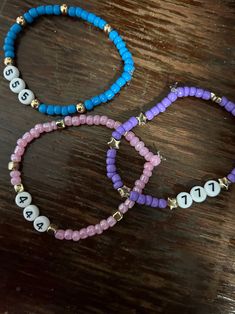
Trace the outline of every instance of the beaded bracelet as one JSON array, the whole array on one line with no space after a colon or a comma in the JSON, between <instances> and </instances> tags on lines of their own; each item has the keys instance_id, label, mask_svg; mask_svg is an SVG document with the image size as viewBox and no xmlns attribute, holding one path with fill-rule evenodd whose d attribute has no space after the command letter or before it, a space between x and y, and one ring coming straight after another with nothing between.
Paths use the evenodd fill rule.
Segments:
<instances>
[{"instance_id":1,"label":"beaded bracelet","mask_svg":"<svg viewBox=\"0 0 235 314\"><path fill-rule=\"evenodd\" d=\"M134 71L134 62L131 54L126 46L126 44L122 38L106 21L92 13L86 11L79 7L68 6L64 4L62 5L43 5L36 8L32 8L22 16L18 17L15 24L12 25L5 38L3 48L5 55L4 63L6 66L3 73L5 78L10 81L9 85L11 90L18 95L19 101L23 104L28 105L42 113L50 115L62 115L64 116L77 113L83 113L91 110L102 103L105 103L113 99L126 84L128 82L132 79L132 75ZM37 99L32 91L26 88L26 84L23 79L20 78L20 73L17 67L13 65L15 56L15 41L19 33L23 31L24 26L33 23L40 15L66 15L79 18L92 24L107 33L110 39L116 47L124 63L124 70L122 74L110 88L103 93L95 96L90 99L78 103L65 106L55 105L42 103Z\"/></svg>"},{"instance_id":2,"label":"beaded bracelet","mask_svg":"<svg viewBox=\"0 0 235 314\"><path fill-rule=\"evenodd\" d=\"M50 223L50 220L45 216L40 216L38 207L32 204L32 196L24 190L19 169L21 161L27 147L33 140L38 138L41 134L51 132L59 129L63 129L67 126L92 125L102 125L114 130L122 124L105 116L101 116L97 115L93 116L89 116L83 115L73 117L67 116L63 119L42 124L38 124L28 132L25 133L22 137L18 139L14 152L11 156L11 160L8 165L8 169L10 170L11 183L14 187L16 193L15 201L18 206L23 209L23 215L26 220L33 222L34 228L41 233L47 231L54 234L55 238L62 240L62 239L78 241L80 239L84 239L95 234L99 234L113 226L122 219L124 214L131 208L133 207L135 202L127 198L124 202L120 204L117 211L106 219L101 220L99 224L93 225L74 231L70 229L64 230L59 228L55 225ZM114 157L115 151L110 154L108 152L108 157L107 161L109 166L113 166ZM141 186L142 188L135 186L132 190L141 193L148 180L145 180ZM146 169L151 165L147 160L144 166L145 177L148 178L151 174L149 171L147 174ZM127 141L130 141L130 135L127 131L126 137ZM120 181L119 177L116 182ZM138 148L134 146L136 150Z\"/></svg>"},{"instance_id":3,"label":"beaded bracelet","mask_svg":"<svg viewBox=\"0 0 235 314\"><path fill-rule=\"evenodd\" d=\"M109 172L108 163L106 160L107 168L107 176L114 182L114 179L118 174L115 167L116 159L116 153L123 135L129 140L131 145L136 147L140 154L150 162L151 166L148 166L140 181L136 181L135 185L141 188L142 182L147 181L146 174L150 177L152 173L150 173L153 169L154 165L158 165L159 160L145 149L143 142L139 140L131 130L137 125L144 125L147 121L151 121L156 116L164 112L173 103L179 98L186 97L192 97L201 98L204 100L211 100L223 107L235 117L235 104L227 99L226 97L218 97L213 93L203 89L194 87L180 87L174 86L169 94L160 102L144 113L140 113L139 117L132 117L126 122L119 126L112 134L111 140L107 144L111 147L107 152L107 156L112 152L114 159L114 172ZM168 205L171 210L178 207L183 208L188 208L194 203L201 203L205 201L207 197L215 197L219 195L222 189L228 190L231 183L235 183L235 169L233 169L226 177L215 180L210 180L205 183L204 187L200 186L196 186L191 189L190 193L184 192L179 193L176 198L167 197L169 198L166 200L160 200L150 195L145 195L138 191L131 191L125 194L130 200L140 204L144 204L153 207L158 207L163 204L167 206ZM114 188L117 189L119 188L114 184ZM125 135L127 131L129 135Z\"/></svg>"}]
</instances>

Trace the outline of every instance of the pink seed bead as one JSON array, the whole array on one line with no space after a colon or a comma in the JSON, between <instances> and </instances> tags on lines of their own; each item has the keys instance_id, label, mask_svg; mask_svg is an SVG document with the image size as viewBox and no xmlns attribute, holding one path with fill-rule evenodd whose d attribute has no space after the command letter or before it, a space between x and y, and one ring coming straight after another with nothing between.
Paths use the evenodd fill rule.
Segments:
<instances>
[{"instance_id":1,"label":"pink seed bead","mask_svg":"<svg viewBox=\"0 0 235 314\"><path fill-rule=\"evenodd\" d=\"M101 116L100 121L101 125L106 125L107 121L108 121L108 117L106 116Z\"/></svg>"},{"instance_id":2,"label":"pink seed bead","mask_svg":"<svg viewBox=\"0 0 235 314\"><path fill-rule=\"evenodd\" d=\"M12 154L11 157L11 161L16 162L20 162L21 160L21 156L14 154Z\"/></svg>"},{"instance_id":3,"label":"pink seed bead","mask_svg":"<svg viewBox=\"0 0 235 314\"><path fill-rule=\"evenodd\" d=\"M95 227L96 234L101 234L103 231L100 225L101 224L96 224Z\"/></svg>"},{"instance_id":4,"label":"pink seed bead","mask_svg":"<svg viewBox=\"0 0 235 314\"><path fill-rule=\"evenodd\" d=\"M50 123L46 122L48 123L43 123L43 128L46 133L47 131L47 133L52 131L52 127Z\"/></svg>"},{"instance_id":5,"label":"pink seed bead","mask_svg":"<svg viewBox=\"0 0 235 314\"><path fill-rule=\"evenodd\" d=\"M119 211L124 214L128 211L128 206L123 203L121 203L118 208Z\"/></svg>"},{"instance_id":6,"label":"pink seed bead","mask_svg":"<svg viewBox=\"0 0 235 314\"><path fill-rule=\"evenodd\" d=\"M80 234L80 238L83 239L87 238L88 236L86 228L82 228L79 232Z\"/></svg>"},{"instance_id":7,"label":"pink seed bead","mask_svg":"<svg viewBox=\"0 0 235 314\"><path fill-rule=\"evenodd\" d=\"M96 232L95 231L95 227L92 225L91 225L87 227L87 233L89 237L94 236Z\"/></svg>"},{"instance_id":8,"label":"pink seed bead","mask_svg":"<svg viewBox=\"0 0 235 314\"><path fill-rule=\"evenodd\" d=\"M94 125L92 124L94 123L93 116L87 116L87 117L86 121L87 125Z\"/></svg>"},{"instance_id":9,"label":"pink seed bead","mask_svg":"<svg viewBox=\"0 0 235 314\"><path fill-rule=\"evenodd\" d=\"M150 152L146 155L145 156L146 161L150 161L150 159L155 155L151 152Z\"/></svg>"},{"instance_id":10,"label":"pink seed bead","mask_svg":"<svg viewBox=\"0 0 235 314\"><path fill-rule=\"evenodd\" d=\"M135 181L135 186L142 189L145 187L145 183L143 181L139 180Z\"/></svg>"},{"instance_id":11,"label":"pink seed bead","mask_svg":"<svg viewBox=\"0 0 235 314\"><path fill-rule=\"evenodd\" d=\"M140 151L144 146L144 143L141 141L139 141L135 147L136 151Z\"/></svg>"},{"instance_id":12,"label":"pink seed bead","mask_svg":"<svg viewBox=\"0 0 235 314\"><path fill-rule=\"evenodd\" d=\"M108 223L110 227L112 227L117 223L116 219L112 216L110 216L109 218L108 216L107 223Z\"/></svg>"},{"instance_id":13,"label":"pink seed bead","mask_svg":"<svg viewBox=\"0 0 235 314\"><path fill-rule=\"evenodd\" d=\"M80 118L78 116L74 116L73 118L72 116L72 124L73 126L77 126L80 125Z\"/></svg>"},{"instance_id":14,"label":"pink seed bead","mask_svg":"<svg viewBox=\"0 0 235 314\"><path fill-rule=\"evenodd\" d=\"M44 132L43 125L41 124L37 124L36 123L35 128L39 133L43 133Z\"/></svg>"},{"instance_id":15,"label":"pink seed bead","mask_svg":"<svg viewBox=\"0 0 235 314\"><path fill-rule=\"evenodd\" d=\"M122 124L118 121L115 121L114 126L115 130L116 129Z\"/></svg>"},{"instance_id":16,"label":"pink seed bead","mask_svg":"<svg viewBox=\"0 0 235 314\"><path fill-rule=\"evenodd\" d=\"M135 203L136 202L134 202L129 199L128 199L123 203L127 206L128 206L129 209L133 207Z\"/></svg>"},{"instance_id":17,"label":"pink seed bead","mask_svg":"<svg viewBox=\"0 0 235 314\"><path fill-rule=\"evenodd\" d=\"M85 124L86 122L86 115L83 115L83 114L79 116L80 122L80 124Z\"/></svg>"},{"instance_id":18,"label":"pink seed bead","mask_svg":"<svg viewBox=\"0 0 235 314\"><path fill-rule=\"evenodd\" d=\"M13 185L17 185L21 183L21 178L19 177L15 177L11 178L11 184Z\"/></svg>"},{"instance_id":19,"label":"pink seed bead","mask_svg":"<svg viewBox=\"0 0 235 314\"><path fill-rule=\"evenodd\" d=\"M74 230L68 229L66 230L65 231L64 238L67 240L71 240L72 239L73 231Z\"/></svg>"},{"instance_id":20,"label":"pink seed bead","mask_svg":"<svg viewBox=\"0 0 235 314\"><path fill-rule=\"evenodd\" d=\"M109 227L109 226L106 220L101 220L100 223L100 225L103 230L107 230Z\"/></svg>"},{"instance_id":21,"label":"pink seed bead","mask_svg":"<svg viewBox=\"0 0 235 314\"><path fill-rule=\"evenodd\" d=\"M14 149L14 154L21 156L24 154L25 149L19 146L16 146L15 151Z\"/></svg>"},{"instance_id":22,"label":"pink seed bead","mask_svg":"<svg viewBox=\"0 0 235 314\"><path fill-rule=\"evenodd\" d=\"M111 119L108 119L106 125L107 127L111 129L114 128L115 121Z\"/></svg>"},{"instance_id":23,"label":"pink seed bead","mask_svg":"<svg viewBox=\"0 0 235 314\"><path fill-rule=\"evenodd\" d=\"M139 152L141 156L145 157L148 153L149 152L148 148L144 147L139 151Z\"/></svg>"},{"instance_id":24,"label":"pink seed bead","mask_svg":"<svg viewBox=\"0 0 235 314\"><path fill-rule=\"evenodd\" d=\"M157 166L161 163L161 159L158 155L154 155L150 160L150 162L153 166Z\"/></svg>"},{"instance_id":25,"label":"pink seed bead","mask_svg":"<svg viewBox=\"0 0 235 314\"><path fill-rule=\"evenodd\" d=\"M145 175L141 175L140 180L146 184L148 183L149 179L149 177Z\"/></svg>"},{"instance_id":26,"label":"pink seed bead","mask_svg":"<svg viewBox=\"0 0 235 314\"><path fill-rule=\"evenodd\" d=\"M147 171L152 171L154 168L154 166L149 162L148 162L144 164L144 169L149 170Z\"/></svg>"},{"instance_id":27,"label":"pink seed bead","mask_svg":"<svg viewBox=\"0 0 235 314\"><path fill-rule=\"evenodd\" d=\"M65 234L64 230L60 229L61 230L57 230L57 232L55 234L55 238L61 240L65 239L64 238L64 234Z\"/></svg>"},{"instance_id":28,"label":"pink seed bead","mask_svg":"<svg viewBox=\"0 0 235 314\"><path fill-rule=\"evenodd\" d=\"M23 148L25 148L27 146L27 142L24 140L20 138L20 139L17 140L18 147L19 146Z\"/></svg>"},{"instance_id":29,"label":"pink seed bead","mask_svg":"<svg viewBox=\"0 0 235 314\"><path fill-rule=\"evenodd\" d=\"M133 191L135 191L139 193L142 193L142 189L136 186L133 188Z\"/></svg>"},{"instance_id":30,"label":"pink seed bead","mask_svg":"<svg viewBox=\"0 0 235 314\"><path fill-rule=\"evenodd\" d=\"M41 135L40 134L35 128L31 128L33 129L30 129L30 134L34 137L32 138L37 138Z\"/></svg>"},{"instance_id":31,"label":"pink seed bead","mask_svg":"<svg viewBox=\"0 0 235 314\"><path fill-rule=\"evenodd\" d=\"M80 235L79 231L73 231L72 238L72 240L76 242L80 240Z\"/></svg>"},{"instance_id":32,"label":"pink seed bead","mask_svg":"<svg viewBox=\"0 0 235 314\"><path fill-rule=\"evenodd\" d=\"M10 175L13 179L15 177L19 177L21 175L20 171L16 170L14 170L10 172Z\"/></svg>"},{"instance_id":33,"label":"pink seed bead","mask_svg":"<svg viewBox=\"0 0 235 314\"><path fill-rule=\"evenodd\" d=\"M135 136L135 138L134 136L130 142L130 145L134 147L140 142L139 138Z\"/></svg>"},{"instance_id":34,"label":"pink seed bead","mask_svg":"<svg viewBox=\"0 0 235 314\"><path fill-rule=\"evenodd\" d=\"M65 125L67 126L71 126L72 124L72 118L70 116L66 116L64 119Z\"/></svg>"},{"instance_id":35,"label":"pink seed bead","mask_svg":"<svg viewBox=\"0 0 235 314\"><path fill-rule=\"evenodd\" d=\"M95 125L99 125L100 123L100 116L99 115L95 115L94 118L94 123Z\"/></svg>"},{"instance_id":36,"label":"pink seed bead","mask_svg":"<svg viewBox=\"0 0 235 314\"><path fill-rule=\"evenodd\" d=\"M125 136L126 140L131 141L135 136L136 135L132 132L128 132Z\"/></svg>"},{"instance_id":37,"label":"pink seed bead","mask_svg":"<svg viewBox=\"0 0 235 314\"><path fill-rule=\"evenodd\" d=\"M28 132L27 132L23 135L22 139L26 140L27 143L31 142L33 140L33 136Z\"/></svg>"},{"instance_id":38,"label":"pink seed bead","mask_svg":"<svg viewBox=\"0 0 235 314\"><path fill-rule=\"evenodd\" d=\"M150 178L152 175L152 171L150 171L146 169L144 169L143 174L148 177Z\"/></svg>"},{"instance_id":39,"label":"pink seed bead","mask_svg":"<svg viewBox=\"0 0 235 314\"><path fill-rule=\"evenodd\" d=\"M55 121L51 121L53 122L50 122L52 129L53 130L57 130L57 126Z\"/></svg>"}]
</instances>

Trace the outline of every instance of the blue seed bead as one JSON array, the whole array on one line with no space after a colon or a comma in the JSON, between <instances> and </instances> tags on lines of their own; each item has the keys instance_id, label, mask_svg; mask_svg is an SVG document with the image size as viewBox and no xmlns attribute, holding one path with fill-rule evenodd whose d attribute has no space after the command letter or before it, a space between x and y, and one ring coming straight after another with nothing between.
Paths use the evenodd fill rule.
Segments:
<instances>
[{"instance_id":1,"label":"blue seed bead","mask_svg":"<svg viewBox=\"0 0 235 314\"><path fill-rule=\"evenodd\" d=\"M47 109L46 111L48 115L53 115L54 113L54 105L49 105L48 104Z\"/></svg>"},{"instance_id":2,"label":"blue seed bead","mask_svg":"<svg viewBox=\"0 0 235 314\"><path fill-rule=\"evenodd\" d=\"M17 23L16 23L12 25L10 29L10 31L16 34L20 33L22 30L22 26Z\"/></svg>"},{"instance_id":3,"label":"blue seed bead","mask_svg":"<svg viewBox=\"0 0 235 314\"><path fill-rule=\"evenodd\" d=\"M119 42L118 43L116 46L118 50L119 50L124 47L126 47L126 45L124 41L123 40Z\"/></svg>"},{"instance_id":4,"label":"blue seed bead","mask_svg":"<svg viewBox=\"0 0 235 314\"><path fill-rule=\"evenodd\" d=\"M43 5L36 8L36 9L38 13L38 15L45 15L45 6Z\"/></svg>"},{"instance_id":5,"label":"blue seed bead","mask_svg":"<svg viewBox=\"0 0 235 314\"><path fill-rule=\"evenodd\" d=\"M40 104L38 109L39 111L40 112L45 114L47 110L47 106L44 104Z\"/></svg>"},{"instance_id":6,"label":"blue seed bead","mask_svg":"<svg viewBox=\"0 0 235 314\"><path fill-rule=\"evenodd\" d=\"M70 105L66 108L68 108L68 112L69 114L73 114L76 113L77 109L76 111L76 107L73 103L72 105Z\"/></svg>"},{"instance_id":7,"label":"blue seed bead","mask_svg":"<svg viewBox=\"0 0 235 314\"><path fill-rule=\"evenodd\" d=\"M117 36L114 40L115 41L113 41L116 46L119 42L123 41L122 40L121 36Z\"/></svg>"},{"instance_id":8,"label":"blue seed bead","mask_svg":"<svg viewBox=\"0 0 235 314\"><path fill-rule=\"evenodd\" d=\"M130 65L134 65L134 62L132 58L127 58L129 59L125 59L124 63L125 61L125 65L129 64Z\"/></svg>"},{"instance_id":9,"label":"blue seed bead","mask_svg":"<svg viewBox=\"0 0 235 314\"><path fill-rule=\"evenodd\" d=\"M80 18L83 10L81 9L83 8L77 7L76 10L76 15L79 19Z\"/></svg>"},{"instance_id":10,"label":"blue seed bead","mask_svg":"<svg viewBox=\"0 0 235 314\"><path fill-rule=\"evenodd\" d=\"M89 13L87 19L87 20L89 23L93 23L93 22L96 17L96 15L92 13Z\"/></svg>"},{"instance_id":11,"label":"blue seed bead","mask_svg":"<svg viewBox=\"0 0 235 314\"><path fill-rule=\"evenodd\" d=\"M132 58L132 54L128 51L126 52L122 55L122 59L124 60L130 58Z\"/></svg>"},{"instance_id":12,"label":"blue seed bead","mask_svg":"<svg viewBox=\"0 0 235 314\"><path fill-rule=\"evenodd\" d=\"M100 17L96 17L93 23L94 25L94 26L98 27L99 23L99 21L102 19Z\"/></svg>"},{"instance_id":13,"label":"blue seed bead","mask_svg":"<svg viewBox=\"0 0 235 314\"><path fill-rule=\"evenodd\" d=\"M61 112L63 116L69 115L68 114L68 107L66 106L62 106L62 108Z\"/></svg>"},{"instance_id":14,"label":"blue seed bead","mask_svg":"<svg viewBox=\"0 0 235 314\"><path fill-rule=\"evenodd\" d=\"M15 40L17 36L17 34L11 31L10 30L7 34L7 37L12 39Z\"/></svg>"},{"instance_id":15,"label":"blue seed bead","mask_svg":"<svg viewBox=\"0 0 235 314\"><path fill-rule=\"evenodd\" d=\"M126 81L127 82L131 80L132 78L132 76L127 72L123 72L122 76Z\"/></svg>"},{"instance_id":16,"label":"blue seed bead","mask_svg":"<svg viewBox=\"0 0 235 314\"><path fill-rule=\"evenodd\" d=\"M28 11L29 13L33 18L37 18L39 14L38 13L36 9L37 8L32 8Z\"/></svg>"},{"instance_id":17,"label":"blue seed bead","mask_svg":"<svg viewBox=\"0 0 235 314\"><path fill-rule=\"evenodd\" d=\"M51 5L46 5L45 7L45 11L47 15L52 15L53 13L53 6Z\"/></svg>"},{"instance_id":18,"label":"blue seed bead","mask_svg":"<svg viewBox=\"0 0 235 314\"><path fill-rule=\"evenodd\" d=\"M115 93L113 94L117 94L120 90L120 86L118 84L114 83L111 87L110 89Z\"/></svg>"},{"instance_id":19,"label":"blue seed bead","mask_svg":"<svg viewBox=\"0 0 235 314\"><path fill-rule=\"evenodd\" d=\"M53 14L58 16L62 14L60 9L60 5L54 5L53 8Z\"/></svg>"},{"instance_id":20,"label":"blue seed bead","mask_svg":"<svg viewBox=\"0 0 235 314\"><path fill-rule=\"evenodd\" d=\"M96 106L100 104L101 102L101 98L100 100L99 96L93 96L95 97L91 98L91 100L93 104L93 106Z\"/></svg>"},{"instance_id":21,"label":"blue seed bead","mask_svg":"<svg viewBox=\"0 0 235 314\"><path fill-rule=\"evenodd\" d=\"M121 57L127 52L129 52L129 50L125 47L124 47L120 49L119 52L121 56Z\"/></svg>"},{"instance_id":22,"label":"blue seed bead","mask_svg":"<svg viewBox=\"0 0 235 314\"><path fill-rule=\"evenodd\" d=\"M124 66L124 70L125 72L129 72L131 74L134 72L135 68L133 65L128 64Z\"/></svg>"},{"instance_id":23,"label":"blue seed bead","mask_svg":"<svg viewBox=\"0 0 235 314\"><path fill-rule=\"evenodd\" d=\"M25 20L25 21L30 24L33 23L34 20L32 16L27 12L23 15Z\"/></svg>"},{"instance_id":24,"label":"blue seed bead","mask_svg":"<svg viewBox=\"0 0 235 314\"><path fill-rule=\"evenodd\" d=\"M5 44L7 45L14 46L14 40L12 38L8 37L6 37L4 41Z\"/></svg>"},{"instance_id":25,"label":"blue seed bead","mask_svg":"<svg viewBox=\"0 0 235 314\"><path fill-rule=\"evenodd\" d=\"M111 41L115 41L113 40L118 36L119 36L118 32L115 30L113 30L109 33L109 37Z\"/></svg>"},{"instance_id":26,"label":"blue seed bead","mask_svg":"<svg viewBox=\"0 0 235 314\"><path fill-rule=\"evenodd\" d=\"M92 101L89 99L90 100L86 100L84 103L86 110L88 111L92 110L94 106L93 105Z\"/></svg>"},{"instance_id":27,"label":"blue seed bead","mask_svg":"<svg viewBox=\"0 0 235 314\"><path fill-rule=\"evenodd\" d=\"M88 12L84 10L83 11L81 15L81 18L86 21L88 16Z\"/></svg>"},{"instance_id":28,"label":"blue seed bead","mask_svg":"<svg viewBox=\"0 0 235 314\"><path fill-rule=\"evenodd\" d=\"M4 45L3 48L4 51L13 51L13 53L15 48L13 46L9 45Z\"/></svg>"},{"instance_id":29,"label":"blue seed bead","mask_svg":"<svg viewBox=\"0 0 235 314\"><path fill-rule=\"evenodd\" d=\"M106 103L108 100L107 96L103 93L104 94L100 94L99 97L102 103Z\"/></svg>"},{"instance_id":30,"label":"blue seed bead","mask_svg":"<svg viewBox=\"0 0 235 314\"><path fill-rule=\"evenodd\" d=\"M109 101L110 100L115 96L115 95L111 89L110 89L106 91L105 94Z\"/></svg>"},{"instance_id":31,"label":"blue seed bead","mask_svg":"<svg viewBox=\"0 0 235 314\"><path fill-rule=\"evenodd\" d=\"M116 84L120 86L120 88L124 86L126 84L126 80L122 77L120 77L116 82Z\"/></svg>"},{"instance_id":32,"label":"blue seed bead","mask_svg":"<svg viewBox=\"0 0 235 314\"><path fill-rule=\"evenodd\" d=\"M62 107L57 105L55 106L54 107L54 114L59 115L61 115L61 111Z\"/></svg>"},{"instance_id":33,"label":"blue seed bead","mask_svg":"<svg viewBox=\"0 0 235 314\"><path fill-rule=\"evenodd\" d=\"M105 20L101 19L100 20L98 26L102 31L107 23Z\"/></svg>"},{"instance_id":34,"label":"blue seed bead","mask_svg":"<svg viewBox=\"0 0 235 314\"><path fill-rule=\"evenodd\" d=\"M74 7L69 7L68 11L68 15L72 17L75 17L76 15L76 8Z\"/></svg>"},{"instance_id":35,"label":"blue seed bead","mask_svg":"<svg viewBox=\"0 0 235 314\"><path fill-rule=\"evenodd\" d=\"M14 58L15 56L15 55L14 51L5 51L5 57L7 57Z\"/></svg>"}]
</instances>

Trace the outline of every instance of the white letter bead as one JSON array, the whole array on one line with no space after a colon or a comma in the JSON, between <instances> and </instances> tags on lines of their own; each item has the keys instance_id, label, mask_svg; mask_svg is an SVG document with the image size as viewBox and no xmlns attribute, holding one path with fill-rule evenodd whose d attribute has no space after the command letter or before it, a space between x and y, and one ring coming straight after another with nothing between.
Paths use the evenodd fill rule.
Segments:
<instances>
[{"instance_id":1,"label":"white letter bead","mask_svg":"<svg viewBox=\"0 0 235 314\"><path fill-rule=\"evenodd\" d=\"M43 232L47 231L48 227L50 226L50 222L48 218L45 216L40 216L35 219L33 225L34 223L34 228L39 232Z\"/></svg>"},{"instance_id":2,"label":"white letter bead","mask_svg":"<svg viewBox=\"0 0 235 314\"><path fill-rule=\"evenodd\" d=\"M34 221L39 215L39 210L37 206L33 205L28 205L30 206L25 207L23 211L23 215L26 220L29 221Z\"/></svg>"},{"instance_id":3,"label":"white letter bead","mask_svg":"<svg viewBox=\"0 0 235 314\"><path fill-rule=\"evenodd\" d=\"M204 190L205 189L208 196L211 197L215 197L219 195L221 191L221 187L219 183L218 182L214 180L209 180L211 181L206 182L204 186Z\"/></svg>"},{"instance_id":4,"label":"white letter bead","mask_svg":"<svg viewBox=\"0 0 235 314\"><path fill-rule=\"evenodd\" d=\"M199 203L201 203L205 201L207 197L207 194L204 188L200 186L196 186L191 189L190 194L194 202Z\"/></svg>"},{"instance_id":5,"label":"white letter bead","mask_svg":"<svg viewBox=\"0 0 235 314\"><path fill-rule=\"evenodd\" d=\"M19 100L22 104L27 105L31 104L32 100L36 97L34 97L34 93L30 90L28 89L24 89L19 93L18 98Z\"/></svg>"},{"instance_id":6,"label":"white letter bead","mask_svg":"<svg viewBox=\"0 0 235 314\"><path fill-rule=\"evenodd\" d=\"M23 88L24 90L26 85L25 82L20 78L15 78L12 80L11 81L9 85L12 92L16 93L20 93L21 90L22 92Z\"/></svg>"},{"instance_id":7,"label":"white letter bead","mask_svg":"<svg viewBox=\"0 0 235 314\"><path fill-rule=\"evenodd\" d=\"M31 204L32 199L31 195L27 192L20 192L22 193L18 193L15 198L15 201L17 205L18 206L22 208L24 208Z\"/></svg>"},{"instance_id":8,"label":"white letter bead","mask_svg":"<svg viewBox=\"0 0 235 314\"><path fill-rule=\"evenodd\" d=\"M6 80L7 79L9 81L13 80L14 78L18 78L20 74L18 68L12 65L8 65L7 68L6 66L3 72L3 74Z\"/></svg>"},{"instance_id":9,"label":"white letter bead","mask_svg":"<svg viewBox=\"0 0 235 314\"><path fill-rule=\"evenodd\" d=\"M177 200L178 206L182 208L188 208L192 205L193 201L192 198L189 193L183 192L179 194L178 194L176 198Z\"/></svg>"}]
</instances>

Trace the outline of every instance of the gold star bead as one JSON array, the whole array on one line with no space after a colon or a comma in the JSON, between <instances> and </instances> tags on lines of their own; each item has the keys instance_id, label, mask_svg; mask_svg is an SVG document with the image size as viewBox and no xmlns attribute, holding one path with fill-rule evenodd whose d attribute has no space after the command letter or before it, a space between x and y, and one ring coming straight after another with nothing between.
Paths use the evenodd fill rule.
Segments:
<instances>
[{"instance_id":1,"label":"gold star bead","mask_svg":"<svg viewBox=\"0 0 235 314\"><path fill-rule=\"evenodd\" d=\"M220 104L222 100L222 98L213 93L211 93L211 99L212 101L217 103Z\"/></svg>"},{"instance_id":2,"label":"gold star bead","mask_svg":"<svg viewBox=\"0 0 235 314\"><path fill-rule=\"evenodd\" d=\"M58 226L54 224L50 224L48 228L47 227L47 232L52 235L53 235L57 232L58 228Z\"/></svg>"},{"instance_id":3,"label":"gold star bead","mask_svg":"<svg viewBox=\"0 0 235 314\"><path fill-rule=\"evenodd\" d=\"M32 99L31 106L33 109L38 109L38 108L40 104L40 103L38 99L34 99L33 101Z\"/></svg>"},{"instance_id":4,"label":"gold star bead","mask_svg":"<svg viewBox=\"0 0 235 314\"><path fill-rule=\"evenodd\" d=\"M9 65L13 65L14 64L14 60L12 58L8 57L7 56L4 60L4 65L8 66Z\"/></svg>"},{"instance_id":5,"label":"gold star bead","mask_svg":"<svg viewBox=\"0 0 235 314\"><path fill-rule=\"evenodd\" d=\"M14 189L16 193L20 193L24 191L24 187L23 184L17 184L19 185L15 185L14 188Z\"/></svg>"},{"instance_id":6,"label":"gold star bead","mask_svg":"<svg viewBox=\"0 0 235 314\"><path fill-rule=\"evenodd\" d=\"M124 185L122 186L124 187L119 188L118 191L121 197L124 198L128 198L130 195L130 191L132 190L128 187Z\"/></svg>"},{"instance_id":7,"label":"gold star bead","mask_svg":"<svg viewBox=\"0 0 235 314\"><path fill-rule=\"evenodd\" d=\"M123 215L120 211L116 211L113 215L113 217L118 223L121 219L122 221Z\"/></svg>"},{"instance_id":8,"label":"gold star bead","mask_svg":"<svg viewBox=\"0 0 235 314\"><path fill-rule=\"evenodd\" d=\"M145 114L141 112L138 117L136 117L138 121L138 124L141 125L145 125L147 121L147 119L145 115L143 115Z\"/></svg>"},{"instance_id":9,"label":"gold star bead","mask_svg":"<svg viewBox=\"0 0 235 314\"><path fill-rule=\"evenodd\" d=\"M23 16L20 16L16 18L16 23L22 26L25 26L26 24L26 22Z\"/></svg>"},{"instance_id":10,"label":"gold star bead","mask_svg":"<svg viewBox=\"0 0 235 314\"><path fill-rule=\"evenodd\" d=\"M62 15L67 15L68 12L68 8L67 4L62 4L60 7L60 8Z\"/></svg>"},{"instance_id":11,"label":"gold star bead","mask_svg":"<svg viewBox=\"0 0 235 314\"><path fill-rule=\"evenodd\" d=\"M79 103L76 105L76 109L78 113L83 113L87 110L86 109L83 103Z\"/></svg>"},{"instance_id":12,"label":"gold star bead","mask_svg":"<svg viewBox=\"0 0 235 314\"><path fill-rule=\"evenodd\" d=\"M110 141L107 143L111 149L119 149L120 141L116 140L115 138L111 137Z\"/></svg>"},{"instance_id":13,"label":"gold star bead","mask_svg":"<svg viewBox=\"0 0 235 314\"><path fill-rule=\"evenodd\" d=\"M178 207L178 204L176 199L174 198L168 198L168 205L170 209L171 210L172 210Z\"/></svg>"},{"instance_id":14,"label":"gold star bead","mask_svg":"<svg viewBox=\"0 0 235 314\"><path fill-rule=\"evenodd\" d=\"M17 162L10 161L8 164L8 169L9 171L18 170L19 167L19 163Z\"/></svg>"},{"instance_id":15,"label":"gold star bead","mask_svg":"<svg viewBox=\"0 0 235 314\"><path fill-rule=\"evenodd\" d=\"M229 185L232 183L225 177L223 178L218 179L220 185L222 189L227 190L229 189Z\"/></svg>"},{"instance_id":16,"label":"gold star bead","mask_svg":"<svg viewBox=\"0 0 235 314\"><path fill-rule=\"evenodd\" d=\"M107 23L104 27L104 32L108 34L112 31L112 27L108 24Z\"/></svg>"},{"instance_id":17,"label":"gold star bead","mask_svg":"<svg viewBox=\"0 0 235 314\"><path fill-rule=\"evenodd\" d=\"M63 119L59 119L55 121L56 123L56 125L58 129L62 129L65 128L65 123Z\"/></svg>"}]
</instances>

